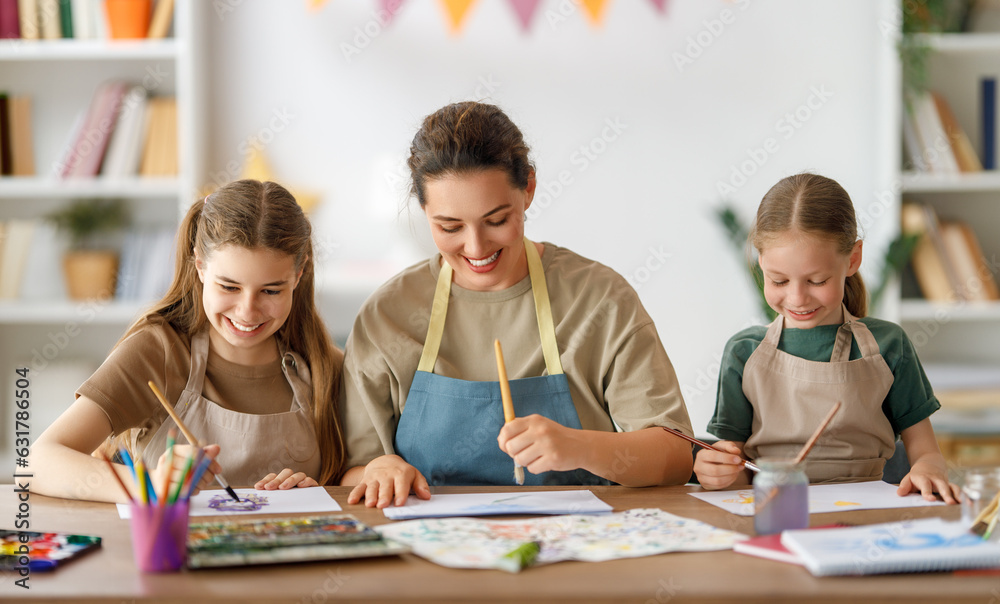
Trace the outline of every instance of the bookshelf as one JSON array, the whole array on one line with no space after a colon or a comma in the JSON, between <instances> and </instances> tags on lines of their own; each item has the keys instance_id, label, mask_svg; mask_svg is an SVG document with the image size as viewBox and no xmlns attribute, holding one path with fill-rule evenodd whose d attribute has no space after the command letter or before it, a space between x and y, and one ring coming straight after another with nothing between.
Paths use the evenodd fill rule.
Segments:
<instances>
[{"instance_id":1,"label":"bookshelf","mask_svg":"<svg viewBox=\"0 0 1000 604\"><path fill-rule=\"evenodd\" d=\"M1000 302L959 301L946 303L928 301L911 292L904 291L898 306L900 322L912 340L943 404L943 410L932 418L942 448L949 460L958 466L1000 462L1000 384L996 387L963 382L973 376L1000 379ZM927 67L929 87L945 98L976 151L982 156L982 142L980 82L982 76L1000 78L1000 33L914 34L917 40L930 48ZM902 200L923 202L930 205L941 219L962 221L970 225L983 249L987 267L995 278L1000 278L1000 172L995 170L949 174L918 171L904 165L899 178ZM961 401L969 400L969 392L975 393L976 407L971 409ZM966 413L973 413L979 420L972 422L966 421Z\"/></svg>"},{"instance_id":2,"label":"bookshelf","mask_svg":"<svg viewBox=\"0 0 1000 604\"><path fill-rule=\"evenodd\" d=\"M165 39L138 40L68 39L46 40L0 40L0 90L31 97L35 176L0 177L0 219L38 219L73 200L88 198L115 198L127 201L134 228L174 229L204 182L204 68L201 31L210 5L194 0L176 0L171 31ZM29 366L32 386L31 433L32 440L73 401L74 390L104 358L130 322L153 300L76 301L54 295L0 300L0 427L0 466L10 468L13 463L13 385L16 368ZM53 167L61 158L78 113L86 109L99 85L114 78L143 86L150 96L174 96L178 115L176 126L178 170L176 176L59 179ZM62 274L25 274L24 280L33 280L32 292L45 291L46 280L62 282ZM33 253L60 255L56 249L31 249Z\"/></svg>"}]
</instances>

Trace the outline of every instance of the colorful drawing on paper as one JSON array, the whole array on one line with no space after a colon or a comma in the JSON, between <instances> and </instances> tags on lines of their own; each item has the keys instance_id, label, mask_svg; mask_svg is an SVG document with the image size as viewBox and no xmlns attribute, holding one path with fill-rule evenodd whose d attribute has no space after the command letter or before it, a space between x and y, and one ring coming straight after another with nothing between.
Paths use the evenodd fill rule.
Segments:
<instances>
[{"instance_id":1,"label":"colorful drawing on paper","mask_svg":"<svg viewBox=\"0 0 1000 604\"><path fill-rule=\"evenodd\" d=\"M659 509L634 509L623 512L602 515L580 514L511 521L487 521L468 518L442 518L411 520L379 526L375 529L384 536L412 547L414 553L440 565L456 568L496 568L511 570L503 560L505 555L527 542L539 542L540 548L535 565L568 560L597 561L643 556L675 551L709 551L730 549L735 542L746 537L742 534L717 528L702 522L670 514Z\"/></svg>"},{"instance_id":2,"label":"colorful drawing on paper","mask_svg":"<svg viewBox=\"0 0 1000 604\"><path fill-rule=\"evenodd\" d=\"M209 507L221 512L241 512L256 511L260 510L269 504L268 498L262 495L256 494L245 495L239 502L235 501L227 494L223 493L212 496L208 504Z\"/></svg>"},{"instance_id":3,"label":"colorful drawing on paper","mask_svg":"<svg viewBox=\"0 0 1000 604\"><path fill-rule=\"evenodd\" d=\"M431 499L425 500L410 496L404 506L389 506L383 512L387 519L400 520L434 517L477 516L496 515L533 514L567 514L610 513L614 508L601 500L589 490L566 490L564 491L532 491L520 493L474 493L434 495Z\"/></svg>"},{"instance_id":4,"label":"colorful drawing on paper","mask_svg":"<svg viewBox=\"0 0 1000 604\"><path fill-rule=\"evenodd\" d=\"M944 505L943 502L927 502L918 493L901 497L896 494L896 486L880 481L852 483L809 485L808 490L810 513L823 513L839 511L846 509L876 509L903 508ZM689 494L738 515L751 517L754 513L753 490L744 490L734 491L709 491L693 492Z\"/></svg>"}]
</instances>

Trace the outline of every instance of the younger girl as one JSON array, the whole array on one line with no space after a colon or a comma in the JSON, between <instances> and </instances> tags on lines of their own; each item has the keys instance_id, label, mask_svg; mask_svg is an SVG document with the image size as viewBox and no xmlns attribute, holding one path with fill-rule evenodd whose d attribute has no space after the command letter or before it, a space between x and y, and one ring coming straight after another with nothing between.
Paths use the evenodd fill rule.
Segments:
<instances>
[{"instance_id":1,"label":"younger girl","mask_svg":"<svg viewBox=\"0 0 1000 604\"><path fill-rule=\"evenodd\" d=\"M32 448L33 490L46 495L107 501L124 501L107 465L90 454L111 436L110 451L120 442L155 469L154 484L163 484L166 432L175 425L146 384L153 380L189 428L217 457L199 486L208 487L220 470L232 485L271 489L328 483L340 477L345 456L336 405L343 354L333 346L315 306L311 226L290 192L275 183L243 180L226 185L192 206L180 227L174 281L164 297L131 326L96 373L79 388L76 401L38 439ZM173 465L176 479L191 447L178 444ZM113 468L131 486L130 471L118 463Z\"/></svg>"},{"instance_id":2,"label":"younger girl","mask_svg":"<svg viewBox=\"0 0 1000 604\"><path fill-rule=\"evenodd\" d=\"M733 336L726 346L720 376L716 411L707 429L723 440L717 446L728 453L699 450L693 469L702 485L710 489L749 483L751 475L739 465L741 458L794 457L837 400L843 405L807 458L806 470L811 482L880 480L885 463L893 453L897 435L901 435L912 468L899 485L898 495L918 491L931 501L938 492L947 503L957 503L958 488L948 482L946 464L937 446L929 416L940 407L911 344L899 325L867 317L867 294L858 270L863 256L853 205L846 191L834 180L809 173L784 178L769 190L760 204L750 238L759 255L766 301L779 315L769 327L751 327Z\"/></svg>"}]
</instances>

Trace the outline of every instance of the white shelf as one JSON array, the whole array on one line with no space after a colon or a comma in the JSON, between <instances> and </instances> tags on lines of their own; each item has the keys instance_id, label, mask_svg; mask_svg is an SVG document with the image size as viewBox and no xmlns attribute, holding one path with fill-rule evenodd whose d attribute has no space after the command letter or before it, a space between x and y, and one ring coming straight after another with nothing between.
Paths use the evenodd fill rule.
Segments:
<instances>
[{"instance_id":1,"label":"white shelf","mask_svg":"<svg viewBox=\"0 0 1000 604\"><path fill-rule=\"evenodd\" d=\"M38 325L59 324L74 322L78 325L88 324L101 325L126 325L134 319L148 303L92 300L88 301L75 301L65 300L52 302L36 300L11 300L9 301L0 301L0 324L33 324Z\"/></svg>"},{"instance_id":2,"label":"white shelf","mask_svg":"<svg viewBox=\"0 0 1000 604\"><path fill-rule=\"evenodd\" d=\"M166 198L177 199L180 189L179 180L175 178L153 178L149 177L121 179L90 178L59 180L42 177L5 177L0 180L0 200L43 199L69 199L91 197Z\"/></svg>"},{"instance_id":3,"label":"white shelf","mask_svg":"<svg viewBox=\"0 0 1000 604\"><path fill-rule=\"evenodd\" d=\"M905 172L900 176L903 193L961 192L983 192L996 191L1000 194L1000 171L992 170L992 171L952 174L946 174L927 172Z\"/></svg>"},{"instance_id":4,"label":"white shelf","mask_svg":"<svg viewBox=\"0 0 1000 604\"><path fill-rule=\"evenodd\" d=\"M987 53L1000 51L1000 33L954 33L952 34L911 34L912 39L922 43L938 52L959 53Z\"/></svg>"},{"instance_id":5,"label":"white shelf","mask_svg":"<svg viewBox=\"0 0 1000 604\"><path fill-rule=\"evenodd\" d=\"M7 61L93 61L116 60L170 60L177 57L179 45L174 38L156 40L6 40L0 43L0 60Z\"/></svg>"},{"instance_id":6,"label":"white shelf","mask_svg":"<svg viewBox=\"0 0 1000 604\"><path fill-rule=\"evenodd\" d=\"M900 306L900 315L901 321L939 320L956 321L1000 321L1000 302L968 302L946 303L930 302L925 300L903 299Z\"/></svg>"}]
</instances>

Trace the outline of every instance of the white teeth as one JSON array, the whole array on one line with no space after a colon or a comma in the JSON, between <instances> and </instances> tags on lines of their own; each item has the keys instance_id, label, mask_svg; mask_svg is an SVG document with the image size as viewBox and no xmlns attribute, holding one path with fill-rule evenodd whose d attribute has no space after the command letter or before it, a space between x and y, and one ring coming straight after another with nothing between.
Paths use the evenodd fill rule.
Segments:
<instances>
[{"instance_id":1,"label":"white teeth","mask_svg":"<svg viewBox=\"0 0 1000 604\"><path fill-rule=\"evenodd\" d=\"M499 255L500 251L500 249L488 258L483 260L479 260L467 259L472 265L478 267L482 267L487 265L495 261Z\"/></svg>"},{"instance_id":2,"label":"white teeth","mask_svg":"<svg viewBox=\"0 0 1000 604\"><path fill-rule=\"evenodd\" d=\"M258 328L262 324L258 324L251 326L245 326L229 318L231 324L237 329L244 332L251 332Z\"/></svg>"}]
</instances>

